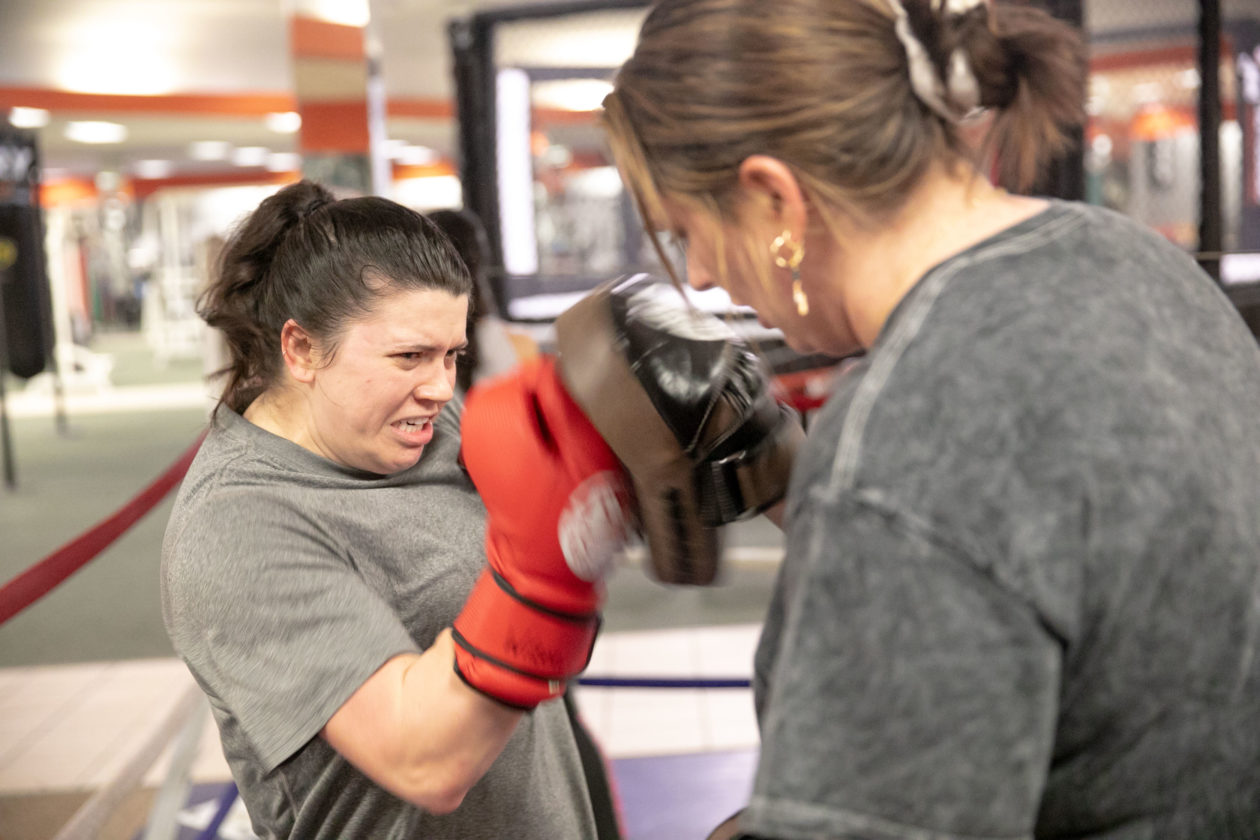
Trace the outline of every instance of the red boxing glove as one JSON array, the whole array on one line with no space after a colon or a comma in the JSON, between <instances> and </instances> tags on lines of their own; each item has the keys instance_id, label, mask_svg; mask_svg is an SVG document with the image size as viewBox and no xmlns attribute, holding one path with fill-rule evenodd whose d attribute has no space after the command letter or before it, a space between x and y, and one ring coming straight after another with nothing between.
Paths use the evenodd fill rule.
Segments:
<instances>
[{"instance_id":1,"label":"red boxing glove","mask_svg":"<svg viewBox=\"0 0 1260 840\"><path fill-rule=\"evenodd\" d=\"M631 492L619 461L563 387L550 357L541 357L470 391L462 419L463 461L486 506L488 514L486 544L488 563L454 624L455 670L473 688L510 705L527 709L564 692L565 681L586 668L598 628L604 576L630 536L633 511Z\"/></svg>"}]
</instances>

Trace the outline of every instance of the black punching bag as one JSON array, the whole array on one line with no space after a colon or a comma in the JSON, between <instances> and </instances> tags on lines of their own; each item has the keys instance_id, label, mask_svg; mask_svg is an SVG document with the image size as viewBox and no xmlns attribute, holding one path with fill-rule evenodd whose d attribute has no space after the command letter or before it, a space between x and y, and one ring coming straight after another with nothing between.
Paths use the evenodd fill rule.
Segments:
<instances>
[{"instance_id":1,"label":"black punching bag","mask_svg":"<svg viewBox=\"0 0 1260 840\"><path fill-rule=\"evenodd\" d=\"M53 351L53 334L50 290L45 267L42 217L38 199L38 155L33 134L0 124L0 288L3 294L4 331L9 369L18 377L29 378L43 371Z\"/></svg>"}]
</instances>

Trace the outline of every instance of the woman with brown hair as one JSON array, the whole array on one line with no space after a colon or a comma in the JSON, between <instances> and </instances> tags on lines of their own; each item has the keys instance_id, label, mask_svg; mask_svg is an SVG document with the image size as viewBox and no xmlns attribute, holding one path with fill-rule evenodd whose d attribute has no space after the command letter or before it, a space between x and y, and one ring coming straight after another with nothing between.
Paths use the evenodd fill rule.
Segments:
<instances>
[{"instance_id":1,"label":"woman with brown hair","mask_svg":"<svg viewBox=\"0 0 1260 840\"><path fill-rule=\"evenodd\" d=\"M1030 6L967 0L659 0L604 106L616 161L650 231L667 231L686 244L686 280L697 290L720 285L801 351L865 355L840 378L796 462L785 519L786 555L755 659L755 696L763 745L750 804L714 835L777 838L1255 838L1260 828L1260 350L1223 294L1185 253L1121 216L1084 205L1007 193L982 176L991 153L1006 185L1025 189L1083 118L1085 54L1076 32ZM987 124L979 152L968 140Z\"/></svg>"}]
</instances>

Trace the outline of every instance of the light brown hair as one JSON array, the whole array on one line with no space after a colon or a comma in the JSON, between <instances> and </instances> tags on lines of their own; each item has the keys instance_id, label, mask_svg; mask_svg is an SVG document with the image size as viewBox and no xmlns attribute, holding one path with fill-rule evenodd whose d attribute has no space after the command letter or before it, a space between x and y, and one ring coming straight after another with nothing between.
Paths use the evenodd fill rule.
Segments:
<instances>
[{"instance_id":1,"label":"light brown hair","mask_svg":"<svg viewBox=\"0 0 1260 840\"><path fill-rule=\"evenodd\" d=\"M634 56L620 69L602 115L613 153L659 251L654 229L664 224L662 196L680 199L707 210L713 219L730 218L740 163L753 154L767 154L789 165L807 197L829 224L837 211L859 224L875 224L898 210L933 162L978 164L981 155L967 145L957 124L935 114L911 89L906 50L895 34L893 9L883 0L658 0L644 22ZM955 48L962 50L980 86L980 104L993 115L985 146L997 155L1004 185L1028 187L1048 159L1069 148L1071 132L1084 118L1085 51L1077 31L1038 9L1019 5L979 6L962 15L935 11L931 0L902 0L914 31L941 76Z\"/></svg>"}]
</instances>

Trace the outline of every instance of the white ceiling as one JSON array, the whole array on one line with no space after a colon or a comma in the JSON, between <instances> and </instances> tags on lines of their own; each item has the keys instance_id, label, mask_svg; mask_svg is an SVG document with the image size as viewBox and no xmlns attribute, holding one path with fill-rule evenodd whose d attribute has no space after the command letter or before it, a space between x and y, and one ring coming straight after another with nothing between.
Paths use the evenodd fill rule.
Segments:
<instances>
[{"instance_id":1,"label":"white ceiling","mask_svg":"<svg viewBox=\"0 0 1260 840\"><path fill-rule=\"evenodd\" d=\"M293 76L287 25L299 4L327 4L335 0L0 0L0 90L19 88L125 93L254 95L292 94ZM134 159L181 158L191 140L226 140L237 146L264 146L274 151L292 151L296 138L268 131L259 117L221 117L183 113L61 113L40 133L45 167L90 171L104 167L125 168ZM552 0L370 0L374 27L382 43L385 84L389 98L449 102L452 91L447 25L451 19L489 8L545 5ZM1122 31L1184 31L1191 38L1198 4L1192 0L1085 0L1087 23L1094 34ZM583 67L603 57L615 63L631 46L623 33L609 43L579 35L579 42L552 43L530 36L544 52L532 61L537 67L560 62ZM454 158L456 134L452 120L410 118L390 118L389 136L433 148ZM130 139L116 147L89 147L65 139L60 131L67 119L99 118L125 123ZM1260 16L1260 0L1224 0L1224 16ZM563 27L546 23L534 26L536 31L558 33Z\"/></svg>"},{"instance_id":2,"label":"white ceiling","mask_svg":"<svg viewBox=\"0 0 1260 840\"><path fill-rule=\"evenodd\" d=\"M0 89L30 89L92 93L145 94L165 95L212 94L239 96L293 93L293 75L289 44L289 21L299 3L327 3L331 0L0 0ZM268 131L260 117L232 117L184 113L87 112L62 110L53 112L51 124L40 130L40 146L45 168L82 174L103 168L126 168L135 159L185 159L187 145L194 140L225 140L236 146L264 146L275 152L294 151L296 137ZM452 97L451 56L446 27L451 19L484 9L545 4L549 0L371 0L372 25L382 44L385 85L388 98L448 103ZM388 121L389 137L431 147L449 158L455 157L456 131L451 119L393 118ZM127 125L128 140L115 146L87 146L66 139L61 132L69 119L103 119Z\"/></svg>"}]
</instances>

